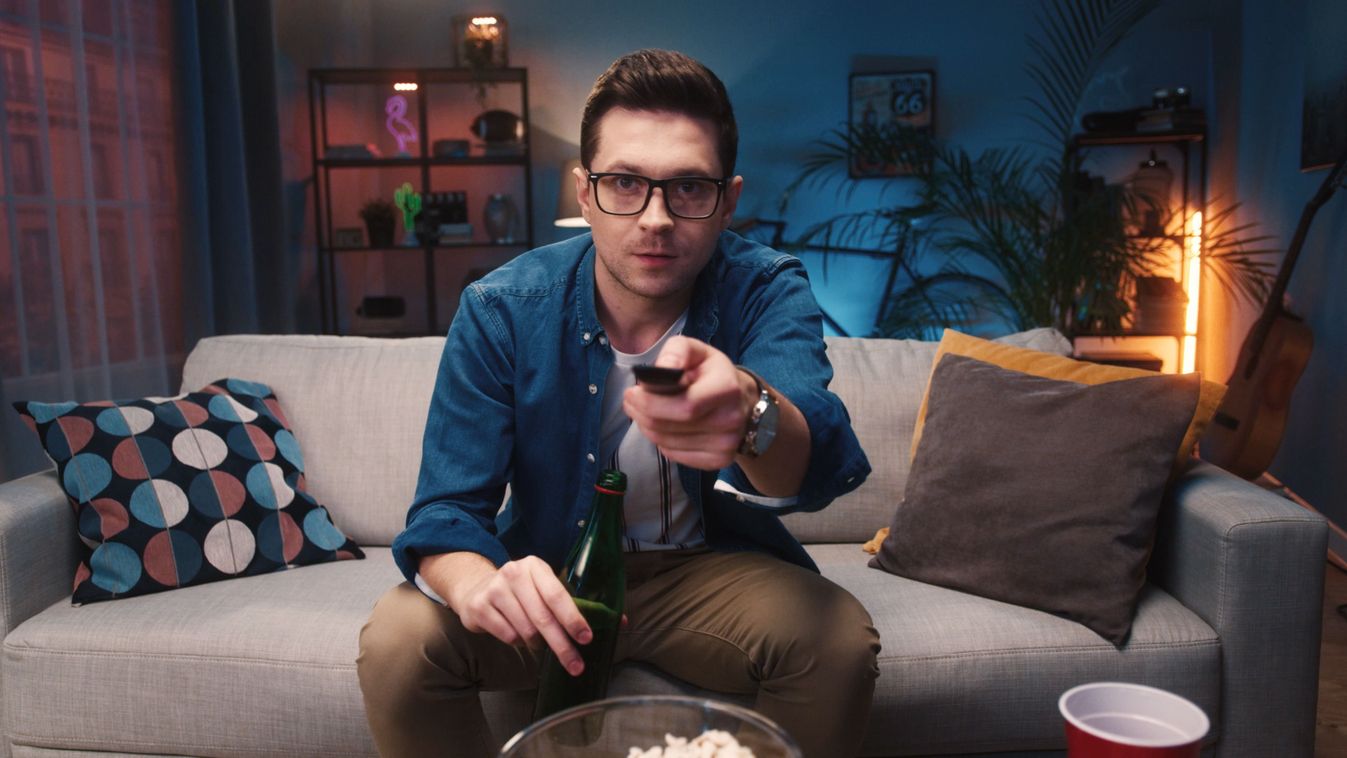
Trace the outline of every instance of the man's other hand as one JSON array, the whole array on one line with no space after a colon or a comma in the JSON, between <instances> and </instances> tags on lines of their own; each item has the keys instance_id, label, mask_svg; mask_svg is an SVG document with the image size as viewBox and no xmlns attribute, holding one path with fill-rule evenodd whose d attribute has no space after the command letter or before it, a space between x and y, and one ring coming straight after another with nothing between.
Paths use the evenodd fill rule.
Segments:
<instances>
[{"instance_id":1,"label":"man's other hand","mask_svg":"<svg viewBox=\"0 0 1347 758\"><path fill-rule=\"evenodd\" d=\"M508 562L498 569L483 557L473 553L451 553L424 558L419 569L432 587L447 586L450 591L441 594L469 631L488 634L510 645L523 645L538 651L544 644L552 650L563 667L573 676L583 672L584 664L572 640L587 645L594 635L564 586L546 562L534 555Z\"/></svg>"}]
</instances>

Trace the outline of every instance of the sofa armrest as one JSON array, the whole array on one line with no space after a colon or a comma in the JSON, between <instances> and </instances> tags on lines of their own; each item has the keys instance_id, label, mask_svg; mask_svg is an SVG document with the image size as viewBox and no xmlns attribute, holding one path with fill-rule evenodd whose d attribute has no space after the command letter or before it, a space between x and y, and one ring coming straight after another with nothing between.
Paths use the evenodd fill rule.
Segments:
<instances>
[{"instance_id":1,"label":"sofa armrest","mask_svg":"<svg viewBox=\"0 0 1347 758\"><path fill-rule=\"evenodd\" d=\"M1221 714L1211 714L1220 726L1219 756L1312 756L1314 745L1327 531L1323 518L1285 499L1207 463L1197 463L1176 482L1161 516L1150 578L1210 624L1222 639Z\"/></svg>"},{"instance_id":2,"label":"sofa armrest","mask_svg":"<svg viewBox=\"0 0 1347 758\"><path fill-rule=\"evenodd\" d=\"M53 469L28 476L0 485L0 640L21 623L61 598L71 594L78 555L79 544L75 526L75 515Z\"/></svg>"}]
</instances>

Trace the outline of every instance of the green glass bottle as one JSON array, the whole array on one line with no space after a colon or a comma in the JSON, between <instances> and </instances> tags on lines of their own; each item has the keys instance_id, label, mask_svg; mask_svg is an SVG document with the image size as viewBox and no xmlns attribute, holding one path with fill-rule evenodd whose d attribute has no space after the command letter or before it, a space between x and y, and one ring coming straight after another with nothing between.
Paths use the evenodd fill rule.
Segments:
<instances>
[{"instance_id":1,"label":"green glass bottle","mask_svg":"<svg viewBox=\"0 0 1347 758\"><path fill-rule=\"evenodd\" d=\"M624 611L625 577L622 546L622 505L627 483L625 474L617 470L604 470L596 482L592 508L583 533L572 549L559 575L594 634L589 644L577 645L585 667L580 676L570 676L550 650L546 652L540 670L540 681L534 715L535 720L576 705L601 699L606 695L621 617Z\"/></svg>"}]
</instances>

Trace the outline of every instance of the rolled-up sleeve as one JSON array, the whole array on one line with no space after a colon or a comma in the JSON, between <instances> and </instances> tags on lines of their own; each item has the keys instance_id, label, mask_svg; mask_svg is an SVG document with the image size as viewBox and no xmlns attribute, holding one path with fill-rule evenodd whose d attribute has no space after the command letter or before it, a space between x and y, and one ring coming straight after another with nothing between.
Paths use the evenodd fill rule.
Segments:
<instances>
[{"instance_id":1,"label":"rolled-up sleeve","mask_svg":"<svg viewBox=\"0 0 1347 758\"><path fill-rule=\"evenodd\" d=\"M750 507L767 508L778 512L817 511L839 496L857 488L870 473L870 465L852 429L849 415L840 398L828 389L833 375L822 334L822 315L813 296L804 266L795 257L782 254L751 288L741 315L745 328L736 361L757 373L801 411L810 429L811 454L799 493L793 498L773 500L761 497L737 465L723 470L719 478L747 496L741 502Z\"/></svg>"},{"instance_id":2,"label":"rolled-up sleeve","mask_svg":"<svg viewBox=\"0 0 1347 758\"><path fill-rule=\"evenodd\" d=\"M448 333L427 418L418 483L405 528L392 542L395 561L407 580L414 580L421 557L449 552L468 551L480 553L498 566L510 560L506 550L496 535L495 521L509 477L514 436L513 369L509 335L489 307L487 291L475 284L464 291L457 314Z\"/></svg>"}]
</instances>

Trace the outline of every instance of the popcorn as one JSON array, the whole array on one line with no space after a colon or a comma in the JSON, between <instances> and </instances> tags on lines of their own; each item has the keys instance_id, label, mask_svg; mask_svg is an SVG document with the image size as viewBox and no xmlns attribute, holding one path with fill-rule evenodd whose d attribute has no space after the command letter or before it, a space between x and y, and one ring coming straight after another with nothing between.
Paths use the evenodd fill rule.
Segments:
<instances>
[{"instance_id":1,"label":"popcorn","mask_svg":"<svg viewBox=\"0 0 1347 758\"><path fill-rule=\"evenodd\" d=\"M627 758L754 758L753 752L748 748L740 745L732 735L722 730L708 730L690 741L686 738L665 733L665 747L656 746L646 749L630 747Z\"/></svg>"}]
</instances>

